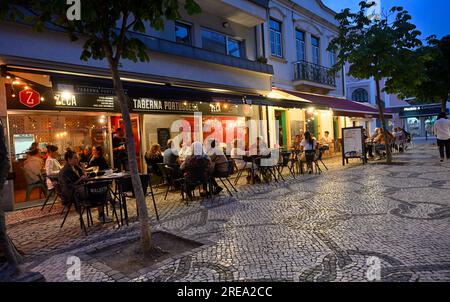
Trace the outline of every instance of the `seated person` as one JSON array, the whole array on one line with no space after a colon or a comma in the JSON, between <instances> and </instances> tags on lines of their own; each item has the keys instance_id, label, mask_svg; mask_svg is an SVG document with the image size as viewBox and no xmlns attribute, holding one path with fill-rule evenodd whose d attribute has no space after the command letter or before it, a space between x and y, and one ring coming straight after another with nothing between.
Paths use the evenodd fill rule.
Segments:
<instances>
[{"instance_id":1,"label":"seated person","mask_svg":"<svg viewBox=\"0 0 450 302\"><path fill-rule=\"evenodd\" d=\"M324 135L321 140L321 146L323 149L324 150L329 150L334 142L334 141L329 135L329 131L325 131L324 134Z\"/></svg>"},{"instance_id":2,"label":"seated person","mask_svg":"<svg viewBox=\"0 0 450 302\"><path fill-rule=\"evenodd\" d=\"M83 187L79 185L88 177L83 172L79 165L79 159L77 153L69 149L65 154L66 163L59 173L58 178L61 188L61 195L63 204L67 205L72 202L75 202L74 198L75 194L79 200L86 199L85 191ZM103 221L104 214L103 207L98 207L98 217L99 221ZM111 221L111 219L105 217L105 221Z\"/></svg>"},{"instance_id":3,"label":"seated person","mask_svg":"<svg viewBox=\"0 0 450 302\"><path fill-rule=\"evenodd\" d=\"M173 148L172 150L173 144L173 142L170 138L167 143L167 149L164 151L163 156L163 163L170 166L170 167L174 168L175 177L177 178L182 176L181 170L179 168L179 162L180 164L179 158L174 152Z\"/></svg>"},{"instance_id":4,"label":"seated person","mask_svg":"<svg viewBox=\"0 0 450 302\"><path fill-rule=\"evenodd\" d=\"M250 156L255 155L260 155L265 156L270 155L270 151L266 143L264 142L262 137L260 135L257 139L256 143L251 145L249 148L249 154Z\"/></svg>"},{"instance_id":5,"label":"seated person","mask_svg":"<svg viewBox=\"0 0 450 302\"><path fill-rule=\"evenodd\" d=\"M235 139L233 143L233 147L230 152L230 156L234 161L236 165L238 170L248 170L247 181L249 184L251 180L251 175L250 175L252 167L252 163L244 161L243 156L247 153L239 147L239 140Z\"/></svg>"},{"instance_id":6,"label":"seated person","mask_svg":"<svg viewBox=\"0 0 450 302\"><path fill-rule=\"evenodd\" d=\"M382 151L386 151L386 147L390 145L394 140L395 139L393 135L388 131L386 131L380 128L378 131L378 135L373 139L375 146L375 152L379 159L383 158L382 157ZM384 136L384 132L386 134L388 141L387 143Z\"/></svg>"},{"instance_id":7,"label":"seated person","mask_svg":"<svg viewBox=\"0 0 450 302\"><path fill-rule=\"evenodd\" d=\"M163 156L163 163L169 165L177 165L178 163L178 157L174 152L172 148L173 142L170 138L167 143L167 149L164 151Z\"/></svg>"},{"instance_id":8,"label":"seated person","mask_svg":"<svg viewBox=\"0 0 450 302\"><path fill-rule=\"evenodd\" d=\"M309 131L305 132L305 138L302 140L301 145L301 151L303 151L301 158L302 166L305 161L307 163L309 174L311 174L313 169L312 162L307 162L306 156L307 151L316 151L313 153L317 153L319 145L315 139L314 139ZM316 157L316 155L314 155L314 160Z\"/></svg>"},{"instance_id":9,"label":"seated person","mask_svg":"<svg viewBox=\"0 0 450 302\"><path fill-rule=\"evenodd\" d=\"M186 157L190 155L191 151L191 150L190 146L186 143L182 142L180 145L180 149L178 153L179 162L180 161L184 161Z\"/></svg>"},{"instance_id":10,"label":"seated person","mask_svg":"<svg viewBox=\"0 0 450 302\"><path fill-rule=\"evenodd\" d=\"M28 156L24 163L24 171L27 182L27 184L34 184L39 182L42 181L41 177L43 165L43 161L40 155L40 153L39 149L34 148L36 149L33 149L28 152Z\"/></svg>"},{"instance_id":11,"label":"seated person","mask_svg":"<svg viewBox=\"0 0 450 302\"><path fill-rule=\"evenodd\" d=\"M303 135L301 134L297 134L295 137L293 145L293 149L296 150L301 150L300 145L303 139Z\"/></svg>"},{"instance_id":12,"label":"seated person","mask_svg":"<svg viewBox=\"0 0 450 302\"><path fill-rule=\"evenodd\" d=\"M87 168L96 167L98 167L99 171L109 170L109 166L106 161L106 160L103 155L103 150L101 146L96 146L92 148L92 155L89 162L87 166Z\"/></svg>"},{"instance_id":13,"label":"seated person","mask_svg":"<svg viewBox=\"0 0 450 302\"><path fill-rule=\"evenodd\" d=\"M147 166L147 173L150 174L154 174L160 177L162 176L162 174L158 166L158 163L163 163L164 159L163 155L161 151L161 148L159 144L153 144L150 149L150 150L146 152L145 157L144 156Z\"/></svg>"},{"instance_id":14,"label":"seated person","mask_svg":"<svg viewBox=\"0 0 450 302\"><path fill-rule=\"evenodd\" d=\"M58 147L53 145L47 145L47 158L45 164L45 169L47 176L52 175L58 174L61 169L61 165L57 159L58 153L57 154ZM52 190L54 189L54 185L51 179L47 177L46 182L48 190Z\"/></svg>"},{"instance_id":15,"label":"seated person","mask_svg":"<svg viewBox=\"0 0 450 302\"><path fill-rule=\"evenodd\" d=\"M92 154L91 155L91 150L90 146L87 146L79 153L80 163L84 163L88 164L91 158Z\"/></svg>"},{"instance_id":16,"label":"seated person","mask_svg":"<svg viewBox=\"0 0 450 302\"><path fill-rule=\"evenodd\" d=\"M187 181L205 181L209 178L211 172L213 167L211 160L206 154L203 149L202 143L198 142L194 142L192 145L192 155L189 155L180 167ZM188 187L186 192L189 197L192 197L192 190L196 188L193 187ZM203 192L202 195L206 195Z\"/></svg>"},{"instance_id":17,"label":"seated person","mask_svg":"<svg viewBox=\"0 0 450 302\"><path fill-rule=\"evenodd\" d=\"M209 149L207 152L207 154L210 158L213 165L212 175L216 177L220 177L222 175L228 175L228 160L224 154L222 149L218 144L217 140L213 139L209 145ZM218 185L214 177L213 177L212 182L215 189L213 193L216 195L220 193L224 189Z\"/></svg>"}]
</instances>

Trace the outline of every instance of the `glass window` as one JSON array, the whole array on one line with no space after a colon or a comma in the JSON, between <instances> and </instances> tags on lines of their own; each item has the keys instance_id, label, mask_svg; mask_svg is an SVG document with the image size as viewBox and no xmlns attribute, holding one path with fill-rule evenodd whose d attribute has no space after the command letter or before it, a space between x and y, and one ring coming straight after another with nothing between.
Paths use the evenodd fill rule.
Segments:
<instances>
[{"instance_id":1,"label":"glass window","mask_svg":"<svg viewBox=\"0 0 450 302\"><path fill-rule=\"evenodd\" d=\"M270 39L271 51L271 55L279 57L283 57L282 48L282 37L281 33L282 23L276 20L272 19L270 19Z\"/></svg>"},{"instance_id":2,"label":"glass window","mask_svg":"<svg viewBox=\"0 0 450 302\"><path fill-rule=\"evenodd\" d=\"M336 63L337 59L336 61L336 54L334 50L332 51L330 51L330 66L333 67Z\"/></svg>"},{"instance_id":3,"label":"glass window","mask_svg":"<svg viewBox=\"0 0 450 302\"><path fill-rule=\"evenodd\" d=\"M353 90L352 96L352 100L358 102L369 102L368 91L362 88L359 88L354 91Z\"/></svg>"},{"instance_id":4,"label":"glass window","mask_svg":"<svg viewBox=\"0 0 450 302\"><path fill-rule=\"evenodd\" d=\"M230 38L228 38L227 49L229 55L236 57L241 57L241 42L237 40Z\"/></svg>"},{"instance_id":5,"label":"glass window","mask_svg":"<svg viewBox=\"0 0 450 302\"><path fill-rule=\"evenodd\" d=\"M319 65L320 63L320 42L319 38L313 36L311 37L312 55L312 63Z\"/></svg>"},{"instance_id":6,"label":"glass window","mask_svg":"<svg viewBox=\"0 0 450 302\"><path fill-rule=\"evenodd\" d=\"M305 36L303 31L297 30L296 31L296 47L297 57L297 61L303 61L306 59L305 54Z\"/></svg>"},{"instance_id":7,"label":"glass window","mask_svg":"<svg viewBox=\"0 0 450 302\"><path fill-rule=\"evenodd\" d=\"M175 24L175 28L176 42L179 43L191 45L191 26L188 25L183 23L177 22Z\"/></svg>"},{"instance_id":8,"label":"glass window","mask_svg":"<svg viewBox=\"0 0 450 302\"><path fill-rule=\"evenodd\" d=\"M45 165L47 154L46 146L49 144L57 146L58 150L55 159L59 161L62 166L64 163L64 153L68 147L78 152L87 147L89 151L94 146L101 146L103 150L103 154L109 166L111 167L110 149L108 123L107 117L99 115L67 114L28 114L13 114L9 115L10 139L12 168L14 173L14 186L15 202L19 203L28 201L45 200L45 192L51 185L45 175ZM31 144L37 142L37 154L30 155Z\"/></svg>"},{"instance_id":9,"label":"glass window","mask_svg":"<svg viewBox=\"0 0 450 302\"><path fill-rule=\"evenodd\" d=\"M206 29L202 29L201 31L202 35L202 47L205 49L216 52L225 54L227 53L226 36Z\"/></svg>"}]
</instances>

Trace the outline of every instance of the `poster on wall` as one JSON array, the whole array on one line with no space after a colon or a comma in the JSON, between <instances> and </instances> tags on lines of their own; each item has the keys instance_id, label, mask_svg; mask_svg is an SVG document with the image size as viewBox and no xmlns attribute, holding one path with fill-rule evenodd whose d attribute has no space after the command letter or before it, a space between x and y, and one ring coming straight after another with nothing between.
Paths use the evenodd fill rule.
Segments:
<instances>
[{"instance_id":1,"label":"poster on wall","mask_svg":"<svg viewBox=\"0 0 450 302\"><path fill-rule=\"evenodd\" d=\"M349 128L342 128L342 155L343 165L348 164L348 159L352 158L357 159L361 159L365 165L367 161L365 154L365 145L363 133L363 127L351 127Z\"/></svg>"}]
</instances>

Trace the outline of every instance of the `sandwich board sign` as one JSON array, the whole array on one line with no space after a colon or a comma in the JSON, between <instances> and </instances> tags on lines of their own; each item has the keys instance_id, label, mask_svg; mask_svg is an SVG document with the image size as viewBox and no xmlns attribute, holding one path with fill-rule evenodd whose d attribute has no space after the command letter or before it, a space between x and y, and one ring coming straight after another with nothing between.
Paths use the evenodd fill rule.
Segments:
<instances>
[{"instance_id":1,"label":"sandwich board sign","mask_svg":"<svg viewBox=\"0 0 450 302\"><path fill-rule=\"evenodd\" d=\"M365 148L365 142L363 132L363 127L351 127L347 128L342 128L342 159L343 165L348 164L348 159L352 158L357 159L361 159L365 165L366 161L367 163Z\"/></svg>"}]
</instances>

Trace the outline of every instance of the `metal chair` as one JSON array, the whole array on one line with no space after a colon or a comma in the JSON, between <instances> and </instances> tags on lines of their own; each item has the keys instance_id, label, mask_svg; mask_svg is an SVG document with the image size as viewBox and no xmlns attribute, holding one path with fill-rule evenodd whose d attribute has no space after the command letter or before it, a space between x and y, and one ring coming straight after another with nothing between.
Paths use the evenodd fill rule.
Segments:
<instances>
[{"instance_id":1,"label":"metal chair","mask_svg":"<svg viewBox=\"0 0 450 302\"><path fill-rule=\"evenodd\" d=\"M34 182L30 179L30 175L28 173L25 169L22 169L25 177L26 183L26 198L25 202L30 200L30 196L32 191L37 188L39 189L39 198L41 198L41 193L43 193L45 197L46 195L47 197L47 188L44 180L45 178L40 174L36 176L40 179L39 180Z\"/></svg>"},{"instance_id":2,"label":"metal chair","mask_svg":"<svg viewBox=\"0 0 450 302\"><path fill-rule=\"evenodd\" d=\"M233 160L229 160L226 164L227 164L227 172L225 173L216 172L212 175L215 177L219 179L225 187L228 192L231 195L229 196L233 196L233 195L228 187L225 182L229 182L228 183L236 193L238 192L229 179L229 177L233 174L234 168L234 164L235 164Z\"/></svg>"},{"instance_id":3,"label":"metal chair","mask_svg":"<svg viewBox=\"0 0 450 302\"><path fill-rule=\"evenodd\" d=\"M165 201L167 198L168 192L172 189L173 189L178 185L181 187L184 181L183 177L179 177L177 174L176 176L175 167L162 163L158 163L158 166L163 176L164 181L167 185L167 188L164 199ZM183 192L182 190L182 196L184 200Z\"/></svg>"}]
</instances>

